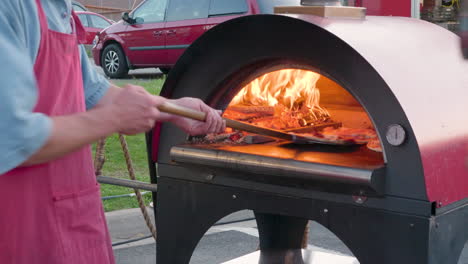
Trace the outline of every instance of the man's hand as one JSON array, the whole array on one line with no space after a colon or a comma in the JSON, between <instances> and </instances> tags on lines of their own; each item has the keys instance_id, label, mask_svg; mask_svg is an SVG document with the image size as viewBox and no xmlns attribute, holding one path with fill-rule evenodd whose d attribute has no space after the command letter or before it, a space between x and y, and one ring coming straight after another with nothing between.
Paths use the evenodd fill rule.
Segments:
<instances>
[{"instance_id":1,"label":"man's hand","mask_svg":"<svg viewBox=\"0 0 468 264\"><path fill-rule=\"evenodd\" d=\"M206 113L206 121L202 122L182 117L164 113L161 113L161 117L160 121L168 121L173 123L187 133L191 135L199 135L211 133L216 133L221 132L225 130L226 124L221 117L221 112L210 107L203 102L199 99L195 98L187 97L173 100L167 100L171 103L190 108L199 111Z\"/></svg>"},{"instance_id":2,"label":"man's hand","mask_svg":"<svg viewBox=\"0 0 468 264\"><path fill-rule=\"evenodd\" d=\"M161 119L161 114L156 107L168 100L159 96L154 96L147 92L144 88L139 86L127 85L114 95L111 101L102 106L108 108L108 110L113 117L118 132L123 134L130 135L146 132L154 126L155 121Z\"/></svg>"},{"instance_id":3,"label":"man's hand","mask_svg":"<svg viewBox=\"0 0 468 264\"><path fill-rule=\"evenodd\" d=\"M146 132L154 126L155 121L167 122L171 122L191 135L198 135L225 131L225 123L220 116L220 112L210 107L199 99L189 97L173 100L169 100L163 97L150 95L143 87L128 85L123 88L114 87L110 89L109 96L106 96L98 106L108 108L113 118L119 133L130 135ZM165 113L159 112L157 107L166 101L206 113L207 117L205 122L197 121Z\"/></svg>"}]
</instances>

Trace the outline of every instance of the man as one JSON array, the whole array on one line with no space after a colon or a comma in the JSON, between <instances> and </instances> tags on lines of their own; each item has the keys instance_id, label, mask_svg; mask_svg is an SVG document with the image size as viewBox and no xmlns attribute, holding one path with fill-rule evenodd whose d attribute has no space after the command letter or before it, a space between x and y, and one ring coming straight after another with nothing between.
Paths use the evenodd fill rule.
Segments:
<instances>
[{"instance_id":1,"label":"man","mask_svg":"<svg viewBox=\"0 0 468 264\"><path fill-rule=\"evenodd\" d=\"M207 113L207 122L198 122L158 112L156 107L169 100L148 94L142 87L131 86L121 89L108 83L105 79L95 73L89 63L83 48L77 45L83 33L82 27L71 11L71 0L1 0L0 5L0 78L2 85L0 89L0 217L0 264L42 263L47 264L71 264L114 263L110 242L91 159L90 143L116 132L127 134L141 133L150 129L156 120L172 122L191 134L198 134L221 131L225 126L218 112L197 99L185 98L170 101Z\"/></svg>"}]
</instances>

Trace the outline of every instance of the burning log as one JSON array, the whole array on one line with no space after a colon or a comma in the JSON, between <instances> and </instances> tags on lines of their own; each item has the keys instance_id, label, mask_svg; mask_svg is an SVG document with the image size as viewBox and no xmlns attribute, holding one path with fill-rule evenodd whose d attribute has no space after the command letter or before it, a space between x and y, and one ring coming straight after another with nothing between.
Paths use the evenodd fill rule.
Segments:
<instances>
[{"instance_id":1,"label":"burning log","mask_svg":"<svg viewBox=\"0 0 468 264\"><path fill-rule=\"evenodd\" d=\"M264 106L246 105L232 105L226 110L230 110L246 114L250 114L255 113L263 115L274 115L275 111L274 107L270 106Z\"/></svg>"},{"instance_id":2,"label":"burning log","mask_svg":"<svg viewBox=\"0 0 468 264\"><path fill-rule=\"evenodd\" d=\"M196 144L227 144L231 145L236 144L251 144L245 141L246 136L246 132L236 131L230 132L233 130L227 129L229 132L222 133L218 134L208 134L202 137L193 137L190 141L191 143Z\"/></svg>"},{"instance_id":3,"label":"burning log","mask_svg":"<svg viewBox=\"0 0 468 264\"><path fill-rule=\"evenodd\" d=\"M249 121L258 118L260 118L268 116L273 116L274 112L273 108L269 109L265 109L265 107L247 106L243 106L241 107L237 106L231 107L230 105L230 107L226 109L223 115L224 117L235 120L242 121Z\"/></svg>"},{"instance_id":4,"label":"burning log","mask_svg":"<svg viewBox=\"0 0 468 264\"><path fill-rule=\"evenodd\" d=\"M239 91L223 115L228 118L240 121L246 121L258 126L280 130L299 128L322 123L330 121L330 114L319 105L320 97L320 93L316 85L321 75L308 71L293 69L286 69L268 73L254 80Z\"/></svg>"}]
</instances>

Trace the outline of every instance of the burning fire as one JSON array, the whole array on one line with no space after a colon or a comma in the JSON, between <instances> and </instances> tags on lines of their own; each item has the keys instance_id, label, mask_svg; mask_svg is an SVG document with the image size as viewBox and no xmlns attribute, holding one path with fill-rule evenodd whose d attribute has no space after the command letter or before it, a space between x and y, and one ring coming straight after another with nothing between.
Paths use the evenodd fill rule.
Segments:
<instances>
[{"instance_id":1,"label":"burning fire","mask_svg":"<svg viewBox=\"0 0 468 264\"><path fill-rule=\"evenodd\" d=\"M328 112L319 106L320 98L320 92L316 86L321 74L305 70L295 69L284 69L265 74L257 78L241 89L231 102L226 113L227 117L240 120L248 117L236 118L231 111L243 112L248 111L248 113L256 112L257 115L253 115L251 122L257 125L277 129L285 129L296 128L319 122L326 121L330 116ZM270 113L269 114L259 115L261 111ZM250 110L244 110L250 108Z\"/></svg>"}]
</instances>

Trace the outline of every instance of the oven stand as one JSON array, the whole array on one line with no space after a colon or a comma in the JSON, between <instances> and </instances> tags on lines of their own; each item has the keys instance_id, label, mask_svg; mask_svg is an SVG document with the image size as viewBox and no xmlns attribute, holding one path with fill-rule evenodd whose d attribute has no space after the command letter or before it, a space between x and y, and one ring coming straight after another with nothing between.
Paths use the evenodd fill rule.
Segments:
<instances>
[{"instance_id":1,"label":"oven stand","mask_svg":"<svg viewBox=\"0 0 468 264\"><path fill-rule=\"evenodd\" d=\"M311 219L325 226L345 243L361 264L412 264L416 263L441 264L456 264L468 237L467 221L468 217L468 203L464 203L442 214L433 216L418 216L328 201L280 195L237 188L174 179L160 176L158 183L156 224L158 232L157 245L157 263L188 264L197 244L207 230L222 217L243 209L255 210L260 234L261 264L302 264L299 251L306 219Z\"/></svg>"}]
</instances>

